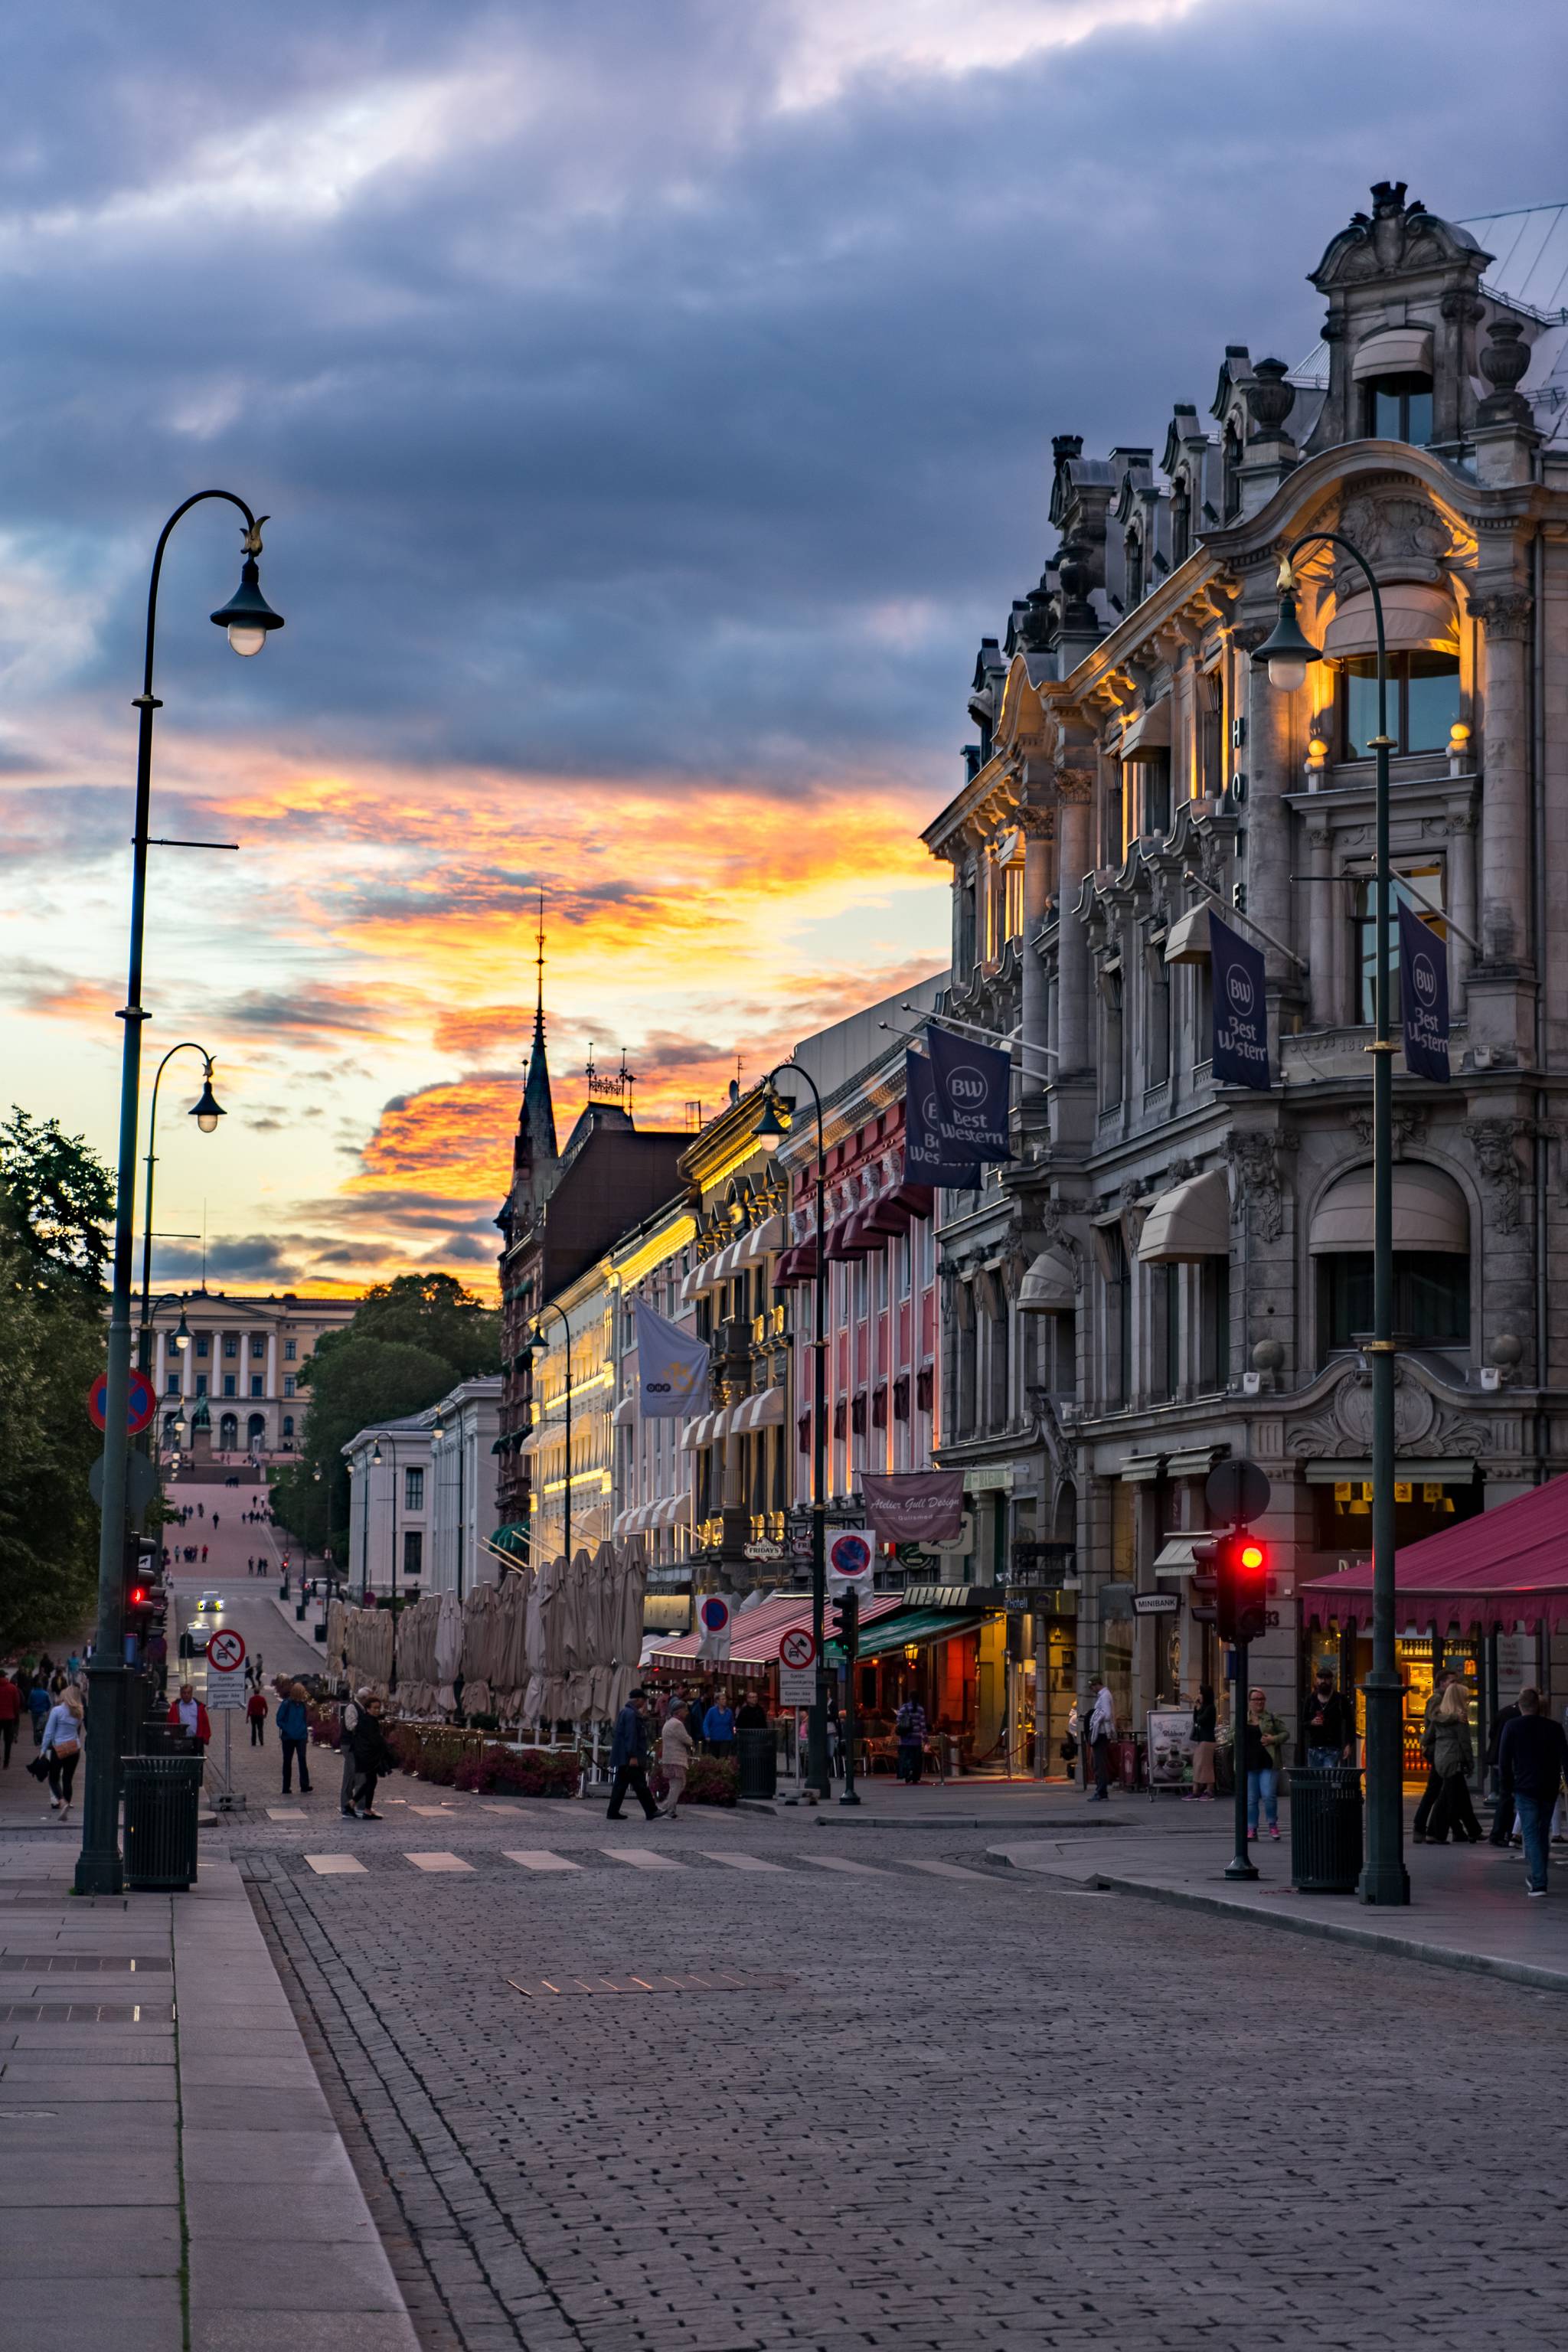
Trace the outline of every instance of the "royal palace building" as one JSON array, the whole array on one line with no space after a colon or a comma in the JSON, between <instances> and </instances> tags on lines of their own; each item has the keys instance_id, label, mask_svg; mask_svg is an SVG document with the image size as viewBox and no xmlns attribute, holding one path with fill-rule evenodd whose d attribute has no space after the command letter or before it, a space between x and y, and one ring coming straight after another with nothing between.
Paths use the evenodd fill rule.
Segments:
<instances>
[{"instance_id":1,"label":"royal palace building","mask_svg":"<svg viewBox=\"0 0 1568 2352\"><path fill-rule=\"evenodd\" d=\"M1298 1584L1370 1549L1371 1081L1375 642L1372 597L1352 558L1310 535L1330 530L1354 542L1379 582L1390 644L1393 841L1399 895L1446 939L1452 993L1451 1083L1394 1074L1399 1542L1512 1497L1568 1465L1568 940L1549 877L1568 870L1568 244L1557 209L1451 224L1382 184L1311 270L1322 338L1299 364L1227 346L1207 408L1178 400L1148 446L1092 452L1076 433L1056 437L1050 509L1058 548L973 669L963 784L924 836L952 873L952 1016L1021 1041L1013 1158L977 1192L940 1196L942 1461L970 1474L976 1578L1049 1586L1076 1627L1078 1682L1104 1671L1124 1724L1219 1664L1189 1597L1210 1467L1246 1455L1268 1473L1275 1623L1256 1654L1281 1707L1295 1705ZM1210 908L1266 953L1272 1082L1266 1091L1216 1084L1211 1068ZM1251 656L1276 623L1280 559L1300 542L1300 622L1323 654L1296 693L1276 691ZM1178 1605L1134 1612L1135 1597L1161 1592Z\"/></svg>"}]
</instances>

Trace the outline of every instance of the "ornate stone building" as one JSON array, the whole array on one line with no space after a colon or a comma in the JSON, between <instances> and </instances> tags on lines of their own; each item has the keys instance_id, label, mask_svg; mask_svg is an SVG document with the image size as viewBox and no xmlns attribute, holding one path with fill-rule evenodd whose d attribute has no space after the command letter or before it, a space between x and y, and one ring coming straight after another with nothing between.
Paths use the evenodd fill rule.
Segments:
<instances>
[{"instance_id":1,"label":"ornate stone building","mask_svg":"<svg viewBox=\"0 0 1568 2352\"><path fill-rule=\"evenodd\" d=\"M1395 1074L1400 1541L1520 1493L1568 1460L1568 1328L1559 1304L1568 1250L1568 954L1548 878L1568 866L1568 314L1557 309L1568 257L1551 213L1451 225L1384 184L1310 275L1327 310L1320 346L1297 366L1227 346L1207 415L1176 403L1163 444L1089 457L1076 434L1054 441L1055 555L975 666L963 786L925 836L952 870L952 1013L1025 1041L1015 1158L979 1193L942 1196L943 1459L979 1473L976 1576L1006 1572L1019 1543L1074 1544L1079 1675L1105 1669L1124 1717L1192 1681L1213 1650L1186 1601L1207 1469L1226 1455L1256 1457L1272 1480L1277 1616L1261 1654L1279 1702L1295 1699L1294 1584L1369 1549L1370 1390L1357 1339L1371 1326L1370 979L1375 686L1371 600L1352 563L1321 545L1302 557L1301 623L1327 655L1293 696L1274 691L1249 656L1273 625L1280 556L1307 531L1349 534L1373 562L1386 608L1392 661L1393 849L1401 894L1446 935L1455 998L1451 1085ZM1266 953L1274 1085L1266 1093L1216 1086L1210 1068L1209 892ZM1131 1613L1133 1591L1164 1587L1183 1596L1175 1616Z\"/></svg>"}]
</instances>

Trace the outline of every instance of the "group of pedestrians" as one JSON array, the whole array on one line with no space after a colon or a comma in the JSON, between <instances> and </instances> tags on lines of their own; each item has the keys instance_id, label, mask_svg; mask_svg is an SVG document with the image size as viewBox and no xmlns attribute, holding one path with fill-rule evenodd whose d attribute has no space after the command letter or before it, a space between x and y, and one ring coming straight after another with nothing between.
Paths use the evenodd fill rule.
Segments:
<instances>
[{"instance_id":1,"label":"group of pedestrians","mask_svg":"<svg viewBox=\"0 0 1568 2352\"><path fill-rule=\"evenodd\" d=\"M343 1817L376 1821L384 1817L375 1811L374 1801L378 1780L396 1768L397 1759L387 1739L383 1718L383 1701L372 1686L362 1687L357 1693L342 1695L340 1708L342 1772L339 1807Z\"/></svg>"},{"instance_id":2,"label":"group of pedestrians","mask_svg":"<svg viewBox=\"0 0 1568 2352\"><path fill-rule=\"evenodd\" d=\"M640 1688L633 1691L617 1716L613 1731L610 1760L611 1786L606 1819L622 1820L624 1801L628 1790L637 1797L646 1819L676 1820L693 1760L700 1750L721 1759L735 1755L740 1731L768 1728L769 1717L756 1691L749 1689L739 1708L732 1708L723 1694L675 1693L659 1702L661 1712L657 1725L659 1765L667 1786L663 1808L656 1803L647 1780L655 1731L647 1692Z\"/></svg>"}]
</instances>

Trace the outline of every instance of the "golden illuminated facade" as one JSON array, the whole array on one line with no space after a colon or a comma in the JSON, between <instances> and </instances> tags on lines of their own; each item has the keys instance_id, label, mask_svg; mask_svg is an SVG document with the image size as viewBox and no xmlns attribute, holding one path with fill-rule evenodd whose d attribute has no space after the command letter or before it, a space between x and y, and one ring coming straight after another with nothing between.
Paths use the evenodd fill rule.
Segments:
<instances>
[{"instance_id":1,"label":"golden illuminated facade","mask_svg":"<svg viewBox=\"0 0 1568 2352\"><path fill-rule=\"evenodd\" d=\"M1076 1569L1079 1680L1104 1669L1124 1721L1216 1664L1187 1600L1207 1470L1226 1456L1257 1459L1271 1479L1277 1621L1255 1654L1282 1711L1295 1708L1295 1584L1368 1549L1371 1198L1370 974L1375 669L1372 603L1352 563L1322 546L1304 558L1300 621L1326 655L1294 695L1274 691L1250 655L1274 625L1280 555L1309 530L1347 533L1373 562L1386 610L1392 667L1393 855L1401 893L1447 940L1453 997L1452 1084L1394 1076L1400 1541L1505 1499L1568 1465L1568 1332L1551 1300L1568 1270L1568 958L1548 878L1568 867L1568 329L1551 289L1568 261L1552 214L1451 226L1382 185L1311 273L1327 311L1321 343L1296 366L1227 348L1207 417L1178 404L1160 451L1056 440L1050 513L1060 544L1001 639L983 644L968 705L978 730L961 791L925 835L953 872L952 1013L1025 1042L1013 1160L977 1193L942 1196L942 1459L972 1474L975 1576L1055 1583ZM1266 954L1273 1082L1268 1092L1216 1086L1210 1066L1210 908ZM1136 1592L1175 1592L1175 1614L1132 1613Z\"/></svg>"}]
</instances>

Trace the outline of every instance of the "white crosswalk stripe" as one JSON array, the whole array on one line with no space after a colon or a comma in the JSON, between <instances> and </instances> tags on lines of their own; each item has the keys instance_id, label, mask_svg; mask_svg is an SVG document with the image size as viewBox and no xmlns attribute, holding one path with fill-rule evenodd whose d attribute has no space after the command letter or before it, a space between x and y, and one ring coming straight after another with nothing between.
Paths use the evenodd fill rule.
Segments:
<instances>
[{"instance_id":1,"label":"white crosswalk stripe","mask_svg":"<svg viewBox=\"0 0 1568 2352\"><path fill-rule=\"evenodd\" d=\"M987 1874L941 1861L910 1858L907 1863L908 1867L928 1874L948 1878L992 1883Z\"/></svg>"},{"instance_id":2,"label":"white crosswalk stripe","mask_svg":"<svg viewBox=\"0 0 1568 2352\"><path fill-rule=\"evenodd\" d=\"M842 1857L812 1853L794 1857L816 1866L848 1874L886 1875L886 1872L878 1867Z\"/></svg>"},{"instance_id":3,"label":"white crosswalk stripe","mask_svg":"<svg viewBox=\"0 0 1568 2352\"><path fill-rule=\"evenodd\" d=\"M743 1872L784 1874L783 1865L744 1853L704 1852L704 1859Z\"/></svg>"},{"instance_id":4,"label":"white crosswalk stripe","mask_svg":"<svg viewBox=\"0 0 1568 2352\"><path fill-rule=\"evenodd\" d=\"M599 1849L613 1859L640 1869L679 1869L685 1866L666 1854L651 1852L646 1849L608 1847Z\"/></svg>"},{"instance_id":5,"label":"white crosswalk stripe","mask_svg":"<svg viewBox=\"0 0 1568 2352\"><path fill-rule=\"evenodd\" d=\"M349 1874L363 1874L365 1865L356 1858L343 1853L326 1853L322 1854L305 1854L304 1859L310 1869L321 1875Z\"/></svg>"},{"instance_id":6,"label":"white crosswalk stripe","mask_svg":"<svg viewBox=\"0 0 1568 2352\"><path fill-rule=\"evenodd\" d=\"M548 1850L503 1850L506 1859L528 1870L540 1873L581 1872L582 1865Z\"/></svg>"},{"instance_id":7,"label":"white crosswalk stripe","mask_svg":"<svg viewBox=\"0 0 1568 2352\"><path fill-rule=\"evenodd\" d=\"M452 1853L437 1852L408 1853L403 1857L419 1870L433 1873L472 1872L473 1865Z\"/></svg>"},{"instance_id":8,"label":"white crosswalk stripe","mask_svg":"<svg viewBox=\"0 0 1568 2352\"><path fill-rule=\"evenodd\" d=\"M309 1817L305 1811L293 1808L269 1807L265 1809L269 1820L289 1822L304 1820Z\"/></svg>"}]
</instances>

